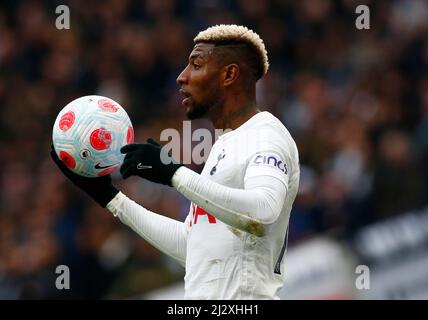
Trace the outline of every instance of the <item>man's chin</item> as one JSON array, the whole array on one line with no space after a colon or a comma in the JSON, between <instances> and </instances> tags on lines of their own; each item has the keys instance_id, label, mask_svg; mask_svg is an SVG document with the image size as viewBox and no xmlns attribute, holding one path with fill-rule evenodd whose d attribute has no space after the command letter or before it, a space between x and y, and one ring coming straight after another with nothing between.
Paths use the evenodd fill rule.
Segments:
<instances>
[{"instance_id":1,"label":"man's chin","mask_svg":"<svg viewBox=\"0 0 428 320\"><path fill-rule=\"evenodd\" d=\"M186 115L189 120L191 120L200 119L205 117L205 112L201 110L195 109L190 107L186 109Z\"/></svg>"},{"instance_id":2,"label":"man's chin","mask_svg":"<svg viewBox=\"0 0 428 320\"><path fill-rule=\"evenodd\" d=\"M187 119L190 120L195 120L200 118L202 118L198 116L191 113L187 113Z\"/></svg>"}]
</instances>

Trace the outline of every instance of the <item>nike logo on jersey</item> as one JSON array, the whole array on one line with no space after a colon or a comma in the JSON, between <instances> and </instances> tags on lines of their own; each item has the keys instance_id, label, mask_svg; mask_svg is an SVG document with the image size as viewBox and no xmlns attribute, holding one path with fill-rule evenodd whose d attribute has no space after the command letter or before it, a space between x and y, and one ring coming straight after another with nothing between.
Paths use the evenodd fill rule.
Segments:
<instances>
[{"instance_id":1,"label":"nike logo on jersey","mask_svg":"<svg viewBox=\"0 0 428 320\"><path fill-rule=\"evenodd\" d=\"M149 165L143 165L142 163L138 163L137 168L137 169L141 170L145 169L149 169L153 167Z\"/></svg>"}]
</instances>

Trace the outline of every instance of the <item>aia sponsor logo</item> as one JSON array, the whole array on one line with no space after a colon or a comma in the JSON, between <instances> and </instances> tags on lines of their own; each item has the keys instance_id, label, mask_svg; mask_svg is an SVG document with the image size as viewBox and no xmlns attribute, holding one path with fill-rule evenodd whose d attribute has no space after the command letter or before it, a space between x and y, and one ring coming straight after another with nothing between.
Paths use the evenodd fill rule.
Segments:
<instances>
[{"instance_id":1,"label":"aia sponsor logo","mask_svg":"<svg viewBox=\"0 0 428 320\"><path fill-rule=\"evenodd\" d=\"M193 224L197 224L200 216L205 216L206 214L208 221L208 223L213 224L217 223L216 222L216 218L209 213L203 209L197 206L196 204L192 203ZM189 225L192 226L192 223Z\"/></svg>"}]
</instances>

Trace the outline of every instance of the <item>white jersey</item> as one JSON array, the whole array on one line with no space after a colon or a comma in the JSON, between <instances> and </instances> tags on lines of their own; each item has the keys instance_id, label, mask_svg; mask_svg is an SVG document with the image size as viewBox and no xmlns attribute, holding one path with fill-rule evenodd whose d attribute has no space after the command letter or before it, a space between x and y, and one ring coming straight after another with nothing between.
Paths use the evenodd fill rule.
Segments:
<instances>
[{"instance_id":1,"label":"white jersey","mask_svg":"<svg viewBox=\"0 0 428 320\"><path fill-rule=\"evenodd\" d=\"M112 213L154 246L186 266L185 285L185 299L278 299L277 293L284 283L284 258L290 213L298 189L300 169L296 144L287 130L278 119L268 112L259 112L237 129L221 135L213 146L201 175L181 166L175 173L171 182L176 189L192 202L189 213L184 223L147 210L119 192L107 206Z\"/></svg>"},{"instance_id":2,"label":"white jersey","mask_svg":"<svg viewBox=\"0 0 428 320\"><path fill-rule=\"evenodd\" d=\"M284 183L287 191L285 200L277 219L269 225L264 235L260 237L231 227L196 205L192 203L186 222L188 229L185 284L186 299L269 299L278 298L277 293L284 283L284 265L283 261L286 245L290 212L298 189L299 179L299 163L297 147L289 132L279 120L268 112L260 112L237 129L221 135L212 148L201 175L224 186L240 189L244 188L245 180L255 175L272 176Z\"/></svg>"}]
</instances>

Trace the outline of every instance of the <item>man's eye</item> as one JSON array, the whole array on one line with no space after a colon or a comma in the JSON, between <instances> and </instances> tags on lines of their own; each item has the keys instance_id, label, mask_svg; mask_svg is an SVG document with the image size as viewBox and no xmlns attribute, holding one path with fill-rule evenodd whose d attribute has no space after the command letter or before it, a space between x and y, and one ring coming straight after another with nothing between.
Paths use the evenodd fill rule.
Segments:
<instances>
[{"instance_id":1,"label":"man's eye","mask_svg":"<svg viewBox=\"0 0 428 320\"><path fill-rule=\"evenodd\" d=\"M195 70L197 70L201 67L200 66L194 63L192 64Z\"/></svg>"}]
</instances>

